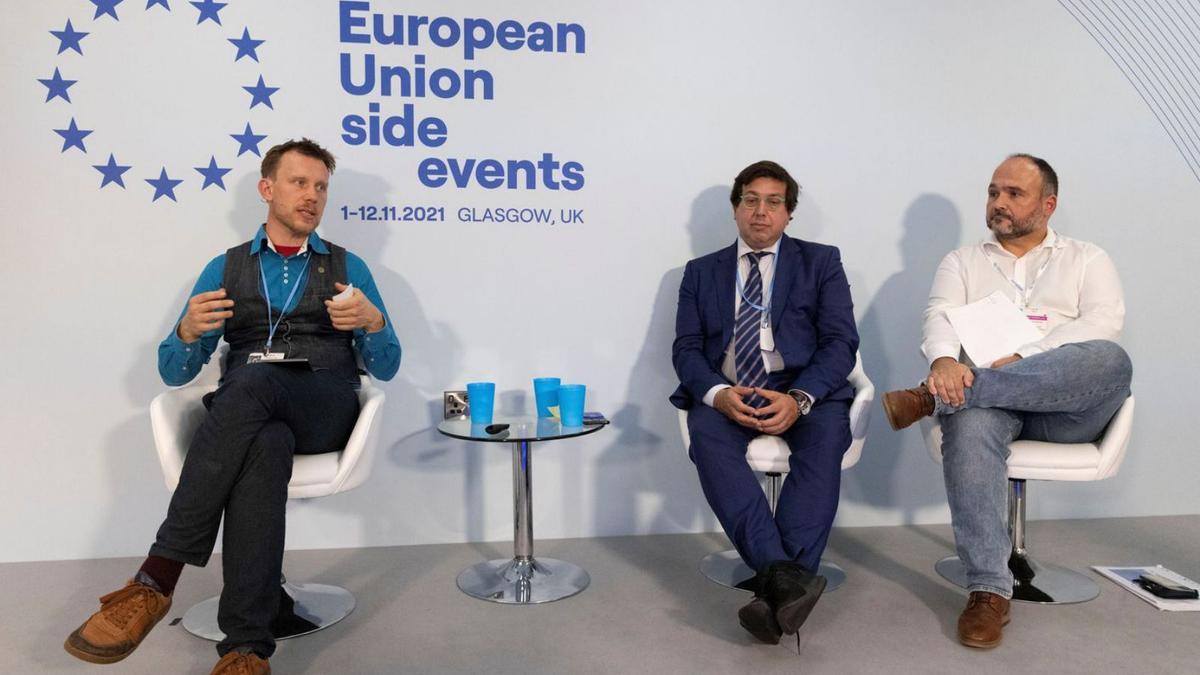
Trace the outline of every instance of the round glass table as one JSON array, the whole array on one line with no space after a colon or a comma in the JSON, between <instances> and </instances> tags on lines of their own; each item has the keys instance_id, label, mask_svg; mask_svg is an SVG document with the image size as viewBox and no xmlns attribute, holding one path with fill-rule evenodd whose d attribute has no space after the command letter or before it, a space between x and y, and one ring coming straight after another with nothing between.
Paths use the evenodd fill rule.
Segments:
<instances>
[{"instance_id":1,"label":"round glass table","mask_svg":"<svg viewBox=\"0 0 1200 675\"><path fill-rule=\"evenodd\" d=\"M512 444L514 521L514 556L510 559L495 559L472 565L458 574L457 585L462 591L476 598L504 604L534 604L548 602L572 596L585 589L591 581L588 573L578 565L551 558L535 558L532 533L531 448L533 443L583 436L597 431L605 425L566 427L554 418L496 418L492 424L509 426L505 429L489 435L486 425L473 425L467 417L454 417L438 423L437 430L446 436L469 441Z\"/></svg>"}]
</instances>

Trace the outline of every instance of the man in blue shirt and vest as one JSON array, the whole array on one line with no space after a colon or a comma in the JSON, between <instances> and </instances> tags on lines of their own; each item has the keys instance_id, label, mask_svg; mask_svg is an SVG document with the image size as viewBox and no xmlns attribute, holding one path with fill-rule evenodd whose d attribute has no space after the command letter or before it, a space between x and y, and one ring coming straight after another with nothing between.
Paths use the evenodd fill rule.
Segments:
<instances>
[{"instance_id":1,"label":"man in blue shirt and vest","mask_svg":"<svg viewBox=\"0 0 1200 675\"><path fill-rule=\"evenodd\" d=\"M271 625L280 618L285 509L293 455L339 451L358 420L358 357L375 379L390 380L398 369L402 350L369 270L359 257L316 236L336 160L314 141L303 139L274 146L263 157L258 191L268 206L267 219L254 238L214 258L204 269L174 330L159 346L159 371L166 384L181 385L193 379L224 337L230 346L220 387L203 399L208 412L188 450L177 489L147 559L128 585L101 598L102 607L68 637L64 648L74 656L94 663L111 663L127 657L170 608L172 594L184 564L206 565L224 514L223 563L224 584L217 621L226 638L216 646L221 658L212 672L269 672L268 659L276 647Z\"/></svg>"},{"instance_id":2,"label":"man in blue shirt and vest","mask_svg":"<svg viewBox=\"0 0 1200 675\"><path fill-rule=\"evenodd\" d=\"M670 402L688 412L689 454L695 464L705 496L743 560L758 573L755 599L738 611L741 625L759 640L772 644L799 629L824 589L826 579L815 574L838 506L841 458L850 444L849 409L854 393L847 380L855 364L858 340L848 282L836 248L783 235L798 201L799 186L781 165L763 160L745 168L736 176L730 196L739 239L732 245L687 263L679 295L672 363L681 382ZM773 513L745 457L749 442L760 434L776 435L788 442L790 470Z\"/></svg>"}]
</instances>

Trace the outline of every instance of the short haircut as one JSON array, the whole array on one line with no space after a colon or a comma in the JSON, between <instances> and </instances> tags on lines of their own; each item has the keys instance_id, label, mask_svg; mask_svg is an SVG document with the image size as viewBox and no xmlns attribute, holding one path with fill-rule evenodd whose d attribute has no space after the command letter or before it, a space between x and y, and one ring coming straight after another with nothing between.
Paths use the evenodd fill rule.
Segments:
<instances>
[{"instance_id":1,"label":"short haircut","mask_svg":"<svg viewBox=\"0 0 1200 675\"><path fill-rule=\"evenodd\" d=\"M1047 161L1039 157L1026 153L1014 153L1009 156L1009 159L1024 159L1033 163L1039 171L1042 180L1041 197L1044 198L1053 195L1057 196L1059 187L1058 177L1056 172Z\"/></svg>"},{"instance_id":2,"label":"short haircut","mask_svg":"<svg viewBox=\"0 0 1200 675\"><path fill-rule=\"evenodd\" d=\"M753 163L742 170L737 176L734 181L730 197L733 207L737 208L740 204L742 193L746 185L759 178L771 178L782 182L786 185L785 194L785 204L789 214L793 212L797 204L800 191L800 186L780 164L768 160L764 160Z\"/></svg>"},{"instance_id":3,"label":"short haircut","mask_svg":"<svg viewBox=\"0 0 1200 675\"><path fill-rule=\"evenodd\" d=\"M283 155L290 151L296 151L305 156L320 160L326 167L330 174L334 173L336 162L333 155L314 141L307 138L303 138L299 140L290 140L284 143L276 145L268 150L263 157L261 164L261 178L273 178Z\"/></svg>"}]
</instances>

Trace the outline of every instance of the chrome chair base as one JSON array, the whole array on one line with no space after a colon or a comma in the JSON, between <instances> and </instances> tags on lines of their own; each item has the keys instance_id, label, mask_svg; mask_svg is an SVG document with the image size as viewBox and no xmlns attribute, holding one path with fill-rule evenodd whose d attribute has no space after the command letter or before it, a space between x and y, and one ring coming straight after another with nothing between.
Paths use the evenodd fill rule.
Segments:
<instances>
[{"instance_id":1,"label":"chrome chair base","mask_svg":"<svg viewBox=\"0 0 1200 675\"><path fill-rule=\"evenodd\" d=\"M732 549L713 553L703 558L700 564L700 571L706 578L720 585L741 590L753 591L749 584L755 575L754 571L743 562L736 550ZM846 580L846 572L836 564L822 561L819 566L818 573L826 578L827 582L824 592L830 592L840 587Z\"/></svg>"},{"instance_id":2,"label":"chrome chair base","mask_svg":"<svg viewBox=\"0 0 1200 675\"><path fill-rule=\"evenodd\" d=\"M584 569L571 563L551 558L518 558L490 560L476 564L462 571L457 578L457 586L465 593L479 599L504 604L536 604L550 602L572 596L584 590L590 584L590 577Z\"/></svg>"},{"instance_id":3,"label":"chrome chair base","mask_svg":"<svg viewBox=\"0 0 1200 675\"><path fill-rule=\"evenodd\" d=\"M294 615L300 621L293 621L291 630L284 630L275 634L277 641L309 634L328 627L338 622L350 614L357 605L354 596L345 589L335 586L319 584L297 584L288 582L282 587L294 601ZM219 642L225 637L217 622L219 595L192 606L184 615L182 625L187 631L200 638Z\"/></svg>"},{"instance_id":4,"label":"chrome chair base","mask_svg":"<svg viewBox=\"0 0 1200 675\"><path fill-rule=\"evenodd\" d=\"M1040 604L1070 604L1090 601L1099 595L1100 589L1096 583L1085 575L1061 566L1037 562L1026 557L1020 559L1025 573L1015 575L1012 600ZM965 566L957 556L950 556L939 561L935 566L936 571L948 581L964 589L968 587Z\"/></svg>"}]
</instances>

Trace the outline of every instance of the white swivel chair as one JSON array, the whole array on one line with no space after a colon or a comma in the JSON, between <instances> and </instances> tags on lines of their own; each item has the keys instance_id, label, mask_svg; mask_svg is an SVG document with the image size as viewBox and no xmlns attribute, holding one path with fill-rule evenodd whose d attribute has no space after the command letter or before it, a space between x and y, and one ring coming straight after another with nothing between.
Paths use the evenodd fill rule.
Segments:
<instances>
[{"instance_id":1,"label":"white swivel chair","mask_svg":"<svg viewBox=\"0 0 1200 675\"><path fill-rule=\"evenodd\" d=\"M844 471L854 466L860 459L876 390L864 371L860 353L856 355L856 365L847 379L856 392L849 413L849 419L852 441L843 458L841 467ZM768 499L772 513L776 507L783 475L788 473L790 452L786 442L777 436L763 434L752 440L747 449L746 458L752 469L766 474ZM731 549L710 554L701 560L700 571L709 579L724 586L751 590L748 584L755 576L755 571L743 562L736 550ZM822 561L818 573L827 579L826 591L834 590L844 583L847 574L834 563ZM690 438L687 426L687 411L680 410L678 415L682 437L686 447Z\"/></svg>"},{"instance_id":2,"label":"white swivel chair","mask_svg":"<svg viewBox=\"0 0 1200 675\"><path fill-rule=\"evenodd\" d=\"M372 386L369 377L362 375L359 393L360 411L358 419L344 449L339 452L295 456L288 491L288 499L303 499L331 495L360 486L367 479L379 441L380 426L377 422L385 396L383 391ZM152 402L150 409L154 439L168 490L173 491L178 483L187 449L206 412L202 402L203 396L216 389L220 368L211 363L192 383L160 393ZM336 623L353 611L356 602L352 594L340 587L320 584L291 583L284 579L283 588L295 602L294 613L308 622L297 632L274 636L282 640L313 632ZM212 597L193 606L184 614L183 627L199 637L219 642L224 636L217 624L218 597ZM224 360L223 347L213 360Z\"/></svg>"},{"instance_id":3,"label":"white swivel chair","mask_svg":"<svg viewBox=\"0 0 1200 675\"><path fill-rule=\"evenodd\" d=\"M1009 527L1012 544L1009 566L1014 576L1013 600L1045 604L1063 604L1085 602L1096 597L1100 591L1099 586L1087 576L1061 566L1037 562L1028 553L1025 543L1026 519L1025 484L1028 480L1096 481L1116 475L1126 453L1131 433L1135 400L1131 395L1117 411L1101 438L1093 443L1063 444L1018 439L1009 445L1010 455L1007 461L1009 484ZM938 464L942 462L942 430L937 416L921 419L921 430L932 457ZM935 568L945 579L963 588L967 587L965 566L957 556L950 556L938 562Z\"/></svg>"}]
</instances>

